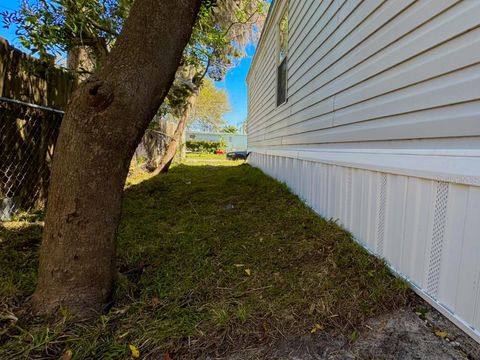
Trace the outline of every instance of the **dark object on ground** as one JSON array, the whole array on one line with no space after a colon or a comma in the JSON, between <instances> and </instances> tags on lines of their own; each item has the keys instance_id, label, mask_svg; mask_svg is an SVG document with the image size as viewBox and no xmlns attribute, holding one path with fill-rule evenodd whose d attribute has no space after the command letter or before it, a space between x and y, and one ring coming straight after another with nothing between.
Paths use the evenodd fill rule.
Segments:
<instances>
[{"instance_id":1,"label":"dark object on ground","mask_svg":"<svg viewBox=\"0 0 480 360\"><path fill-rule=\"evenodd\" d=\"M241 159L246 160L248 156L248 152L246 151L231 151L233 152L228 152L226 156L228 160L239 160Z\"/></svg>"}]
</instances>

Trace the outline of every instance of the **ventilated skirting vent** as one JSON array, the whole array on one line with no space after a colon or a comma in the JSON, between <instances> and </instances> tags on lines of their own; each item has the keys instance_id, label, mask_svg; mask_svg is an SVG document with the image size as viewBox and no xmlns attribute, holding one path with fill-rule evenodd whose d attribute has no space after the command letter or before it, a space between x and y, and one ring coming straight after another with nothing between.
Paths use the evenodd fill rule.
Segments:
<instances>
[{"instance_id":1,"label":"ventilated skirting vent","mask_svg":"<svg viewBox=\"0 0 480 360\"><path fill-rule=\"evenodd\" d=\"M352 179L352 174L353 170L348 168L347 172L346 185L346 204L347 208L346 215L346 225L351 224L352 220L352 211L351 207L352 201L352 188L353 184Z\"/></svg>"},{"instance_id":2,"label":"ventilated skirting vent","mask_svg":"<svg viewBox=\"0 0 480 360\"><path fill-rule=\"evenodd\" d=\"M378 192L378 213L377 236L377 240L376 253L381 257L383 253L384 244L385 224L386 211L387 189L387 175L382 173L380 181L380 188Z\"/></svg>"},{"instance_id":3,"label":"ventilated skirting vent","mask_svg":"<svg viewBox=\"0 0 480 360\"><path fill-rule=\"evenodd\" d=\"M436 299L438 294L441 261L444 239L446 221L448 200L449 184L445 182L437 182L436 196L435 203L434 218L431 249L430 254L429 269L427 283L427 293L432 297Z\"/></svg>"}]
</instances>

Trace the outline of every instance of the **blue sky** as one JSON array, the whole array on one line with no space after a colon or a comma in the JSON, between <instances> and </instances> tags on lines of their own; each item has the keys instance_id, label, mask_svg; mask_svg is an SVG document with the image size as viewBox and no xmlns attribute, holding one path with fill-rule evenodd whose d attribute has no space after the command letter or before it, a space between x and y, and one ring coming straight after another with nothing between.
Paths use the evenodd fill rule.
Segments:
<instances>
[{"instance_id":1,"label":"blue sky","mask_svg":"<svg viewBox=\"0 0 480 360\"><path fill-rule=\"evenodd\" d=\"M225 89L228 92L231 105L231 112L227 113L225 117L228 123L235 126L239 126L247 117L247 87L245 82L255 49L252 45L247 50L248 56L241 60L237 66L229 70L226 77L223 81L215 83L217 87ZM5 38L14 46L21 49L22 47L15 35L14 29L5 29L2 24L0 31L0 36ZM17 9L22 1L20 0L0 0L0 11L11 10Z\"/></svg>"},{"instance_id":2,"label":"blue sky","mask_svg":"<svg viewBox=\"0 0 480 360\"><path fill-rule=\"evenodd\" d=\"M223 88L228 92L232 111L226 114L225 118L229 124L239 127L247 117L247 92L246 79L252 60L255 49L252 45L247 48L247 57L243 58L237 66L229 70L226 77L223 81L215 83L218 88Z\"/></svg>"},{"instance_id":3,"label":"blue sky","mask_svg":"<svg viewBox=\"0 0 480 360\"><path fill-rule=\"evenodd\" d=\"M6 38L9 42L9 43L18 48L22 48L19 42L15 37L15 33L14 29L5 29L3 26L3 21L1 24L0 32L0 36ZM1 12L14 10L18 8L21 2L21 0L0 0L0 10Z\"/></svg>"}]
</instances>

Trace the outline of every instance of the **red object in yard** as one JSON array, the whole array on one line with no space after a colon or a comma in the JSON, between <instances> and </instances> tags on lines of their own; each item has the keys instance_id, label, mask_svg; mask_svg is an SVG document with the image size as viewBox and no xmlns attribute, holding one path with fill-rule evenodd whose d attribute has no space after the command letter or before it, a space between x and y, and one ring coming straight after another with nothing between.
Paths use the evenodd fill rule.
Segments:
<instances>
[{"instance_id":1,"label":"red object in yard","mask_svg":"<svg viewBox=\"0 0 480 360\"><path fill-rule=\"evenodd\" d=\"M216 151L215 149L215 154L219 155L223 155L225 154L225 150L221 149L217 149Z\"/></svg>"}]
</instances>

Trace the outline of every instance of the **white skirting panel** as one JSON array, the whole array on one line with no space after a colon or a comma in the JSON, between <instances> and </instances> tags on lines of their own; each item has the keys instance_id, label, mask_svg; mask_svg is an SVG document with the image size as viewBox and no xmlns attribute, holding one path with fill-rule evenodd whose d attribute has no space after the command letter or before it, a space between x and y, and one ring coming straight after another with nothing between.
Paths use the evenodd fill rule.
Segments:
<instances>
[{"instance_id":1,"label":"white skirting panel","mask_svg":"<svg viewBox=\"0 0 480 360\"><path fill-rule=\"evenodd\" d=\"M480 187L432 180L403 175L391 174L318 162L252 152L249 157L249 163L285 184L317 213L326 218L338 219L339 224L351 232L359 243L372 253L384 259L394 271L407 280L415 291L476 340L480 343Z\"/></svg>"}]
</instances>

